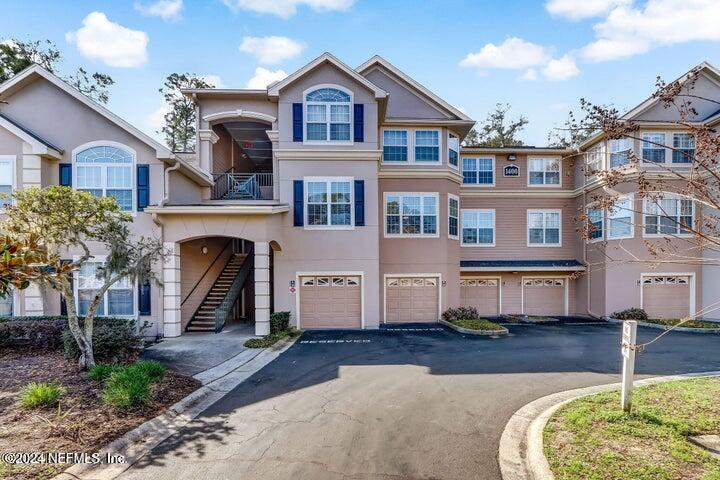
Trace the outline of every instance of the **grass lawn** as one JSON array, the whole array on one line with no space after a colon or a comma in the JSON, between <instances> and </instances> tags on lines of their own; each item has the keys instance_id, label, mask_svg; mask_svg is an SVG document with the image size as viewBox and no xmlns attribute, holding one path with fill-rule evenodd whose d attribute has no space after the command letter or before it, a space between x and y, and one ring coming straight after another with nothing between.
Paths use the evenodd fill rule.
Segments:
<instances>
[{"instance_id":1,"label":"grass lawn","mask_svg":"<svg viewBox=\"0 0 720 480\"><path fill-rule=\"evenodd\" d=\"M457 319L450 322L459 327L471 330L487 330L498 331L504 329L501 326L489 320L485 319Z\"/></svg>"},{"instance_id":2,"label":"grass lawn","mask_svg":"<svg viewBox=\"0 0 720 480\"><path fill-rule=\"evenodd\" d=\"M258 338L252 338L247 340L244 344L245 347L250 348L269 348L279 341L286 338L294 338L302 333L298 330L286 330L271 334Z\"/></svg>"},{"instance_id":3,"label":"grass lawn","mask_svg":"<svg viewBox=\"0 0 720 480\"><path fill-rule=\"evenodd\" d=\"M709 322L705 321L693 320L683 323L680 327L687 328L716 329L720 329L720 323ZM672 326L677 325L682 319L678 319L673 318L669 319L650 319L645 322L652 323L661 325Z\"/></svg>"},{"instance_id":4,"label":"grass lawn","mask_svg":"<svg viewBox=\"0 0 720 480\"><path fill-rule=\"evenodd\" d=\"M705 450L689 442L686 436L698 434L720 434L720 378L703 378L664 383L640 388L634 391L632 414L625 415L620 408L618 391L603 393L575 400L558 410L548 423L544 432L544 450L556 479L609 480L720 480L720 459L714 458Z\"/></svg>"}]
</instances>

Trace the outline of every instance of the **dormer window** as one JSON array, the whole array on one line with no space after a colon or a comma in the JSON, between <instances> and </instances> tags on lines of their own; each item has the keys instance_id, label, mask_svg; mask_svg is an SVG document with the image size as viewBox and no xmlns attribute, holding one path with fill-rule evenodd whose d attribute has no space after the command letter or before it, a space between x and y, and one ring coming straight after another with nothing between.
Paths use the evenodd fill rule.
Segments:
<instances>
[{"instance_id":1,"label":"dormer window","mask_svg":"<svg viewBox=\"0 0 720 480\"><path fill-rule=\"evenodd\" d=\"M320 87L305 93L305 140L311 142L351 142L352 111L352 98L351 93L336 87Z\"/></svg>"}]
</instances>

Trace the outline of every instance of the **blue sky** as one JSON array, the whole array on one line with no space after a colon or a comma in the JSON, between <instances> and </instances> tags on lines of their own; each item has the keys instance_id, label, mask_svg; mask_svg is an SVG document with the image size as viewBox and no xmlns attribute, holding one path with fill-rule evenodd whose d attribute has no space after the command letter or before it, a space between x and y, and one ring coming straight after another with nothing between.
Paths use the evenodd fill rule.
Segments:
<instances>
[{"instance_id":1,"label":"blue sky","mask_svg":"<svg viewBox=\"0 0 720 480\"><path fill-rule=\"evenodd\" d=\"M623 109L634 106L651 93L656 75L672 80L703 60L720 66L720 3L715 0L558 0L539 1L399 0L229 0L58 1L4 0L0 32L2 39L51 39L64 54L63 73L69 73L79 66L109 74L118 82L112 87L109 108L150 134L161 117L162 100L157 90L170 72L189 72L205 76L226 87L246 87L260 67L266 70L254 83L293 71L327 50L354 68L377 53L476 120L482 120L496 102L511 103L513 115L523 114L531 121L521 138L529 144L544 145L548 130L562 122L581 96L602 104L610 102Z\"/></svg>"}]
</instances>

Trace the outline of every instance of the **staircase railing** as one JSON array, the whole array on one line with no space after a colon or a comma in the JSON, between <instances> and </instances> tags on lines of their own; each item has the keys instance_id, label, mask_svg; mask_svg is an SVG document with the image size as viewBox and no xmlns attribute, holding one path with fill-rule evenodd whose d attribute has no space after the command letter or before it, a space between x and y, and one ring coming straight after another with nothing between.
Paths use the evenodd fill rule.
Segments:
<instances>
[{"instance_id":1,"label":"staircase railing","mask_svg":"<svg viewBox=\"0 0 720 480\"><path fill-rule=\"evenodd\" d=\"M206 276L221 257L226 250L230 245L233 240L232 238L227 241L223 247L219 252L214 259L208 266L203 273L199 279L194 285L188 294L183 298L181 302L181 306L185 304L185 303L195 291ZM230 258L232 258L232 254Z\"/></svg>"},{"instance_id":2,"label":"staircase railing","mask_svg":"<svg viewBox=\"0 0 720 480\"><path fill-rule=\"evenodd\" d=\"M232 311L235 304L250 273L254 267L254 249L250 248L244 261L240 269L234 279L228 291L220 304L215 311L215 333L220 332L224 326L228 318Z\"/></svg>"},{"instance_id":3,"label":"staircase railing","mask_svg":"<svg viewBox=\"0 0 720 480\"><path fill-rule=\"evenodd\" d=\"M255 200L268 200L272 199L273 193L273 173L236 173L227 172L213 175L215 184L212 191L212 199Z\"/></svg>"}]
</instances>

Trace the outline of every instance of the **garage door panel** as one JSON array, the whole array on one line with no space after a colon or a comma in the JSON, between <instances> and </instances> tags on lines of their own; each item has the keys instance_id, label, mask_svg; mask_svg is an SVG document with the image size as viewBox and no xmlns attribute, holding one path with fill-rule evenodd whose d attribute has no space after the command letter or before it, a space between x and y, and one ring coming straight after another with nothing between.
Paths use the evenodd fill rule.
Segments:
<instances>
[{"instance_id":1,"label":"garage door panel","mask_svg":"<svg viewBox=\"0 0 720 480\"><path fill-rule=\"evenodd\" d=\"M481 315L490 316L497 316L500 312L499 306L500 296L500 281L497 279L461 279L460 283L461 293L461 305L476 308Z\"/></svg>"},{"instance_id":2,"label":"garage door panel","mask_svg":"<svg viewBox=\"0 0 720 480\"><path fill-rule=\"evenodd\" d=\"M652 276L643 278L643 307L651 318L682 318L690 314L690 279L686 276Z\"/></svg>"},{"instance_id":3,"label":"garage door panel","mask_svg":"<svg viewBox=\"0 0 720 480\"><path fill-rule=\"evenodd\" d=\"M565 315L565 292L567 279L540 278L523 280L523 306L525 315L540 316Z\"/></svg>"},{"instance_id":4,"label":"garage door panel","mask_svg":"<svg viewBox=\"0 0 720 480\"><path fill-rule=\"evenodd\" d=\"M437 278L429 277L403 277L401 278L387 278L385 283L386 301L385 305L386 309L386 323L431 322L438 321L438 283Z\"/></svg>"},{"instance_id":5,"label":"garage door panel","mask_svg":"<svg viewBox=\"0 0 720 480\"><path fill-rule=\"evenodd\" d=\"M331 277L302 277L300 292L300 327L308 329L315 328L361 328L361 294L360 277L333 276Z\"/></svg>"}]
</instances>

